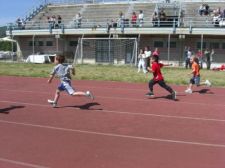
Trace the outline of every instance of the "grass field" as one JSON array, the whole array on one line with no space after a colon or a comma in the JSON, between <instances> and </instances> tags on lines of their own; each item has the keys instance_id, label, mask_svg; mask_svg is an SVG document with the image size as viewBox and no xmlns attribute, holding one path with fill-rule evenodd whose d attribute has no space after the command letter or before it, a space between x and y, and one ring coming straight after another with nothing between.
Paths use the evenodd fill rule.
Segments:
<instances>
[{"instance_id":1,"label":"grass field","mask_svg":"<svg viewBox=\"0 0 225 168\"><path fill-rule=\"evenodd\" d=\"M152 79L152 74L144 74L141 72L137 74L137 68L127 65L120 66L112 65L76 65L76 76L73 77L73 79L84 80L97 80L116 81L131 82L142 83L146 83L151 77ZM8 63L0 63L0 76L19 76L42 77L48 77L54 65L55 64L42 64ZM162 69L165 80L170 84L184 85L188 84L189 78L190 80L191 75L187 75L192 71L190 69L180 68L166 67ZM201 70L201 80L209 79L214 86L220 86L225 87L225 72L220 71Z\"/></svg>"}]
</instances>

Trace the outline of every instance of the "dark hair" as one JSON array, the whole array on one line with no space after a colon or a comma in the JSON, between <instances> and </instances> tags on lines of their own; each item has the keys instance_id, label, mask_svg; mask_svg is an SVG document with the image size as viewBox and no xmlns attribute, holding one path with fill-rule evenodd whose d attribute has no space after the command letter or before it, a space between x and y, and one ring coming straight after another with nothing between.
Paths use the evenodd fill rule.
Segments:
<instances>
[{"instance_id":1,"label":"dark hair","mask_svg":"<svg viewBox=\"0 0 225 168\"><path fill-rule=\"evenodd\" d=\"M155 55L152 55L151 57L154 61L158 63L159 59L159 57Z\"/></svg>"},{"instance_id":2,"label":"dark hair","mask_svg":"<svg viewBox=\"0 0 225 168\"><path fill-rule=\"evenodd\" d=\"M60 63L63 63L65 61L65 57L62 55L57 55L55 59Z\"/></svg>"},{"instance_id":3,"label":"dark hair","mask_svg":"<svg viewBox=\"0 0 225 168\"><path fill-rule=\"evenodd\" d=\"M193 58L193 61L197 63L198 64L199 64L199 60L195 55Z\"/></svg>"}]
</instances>

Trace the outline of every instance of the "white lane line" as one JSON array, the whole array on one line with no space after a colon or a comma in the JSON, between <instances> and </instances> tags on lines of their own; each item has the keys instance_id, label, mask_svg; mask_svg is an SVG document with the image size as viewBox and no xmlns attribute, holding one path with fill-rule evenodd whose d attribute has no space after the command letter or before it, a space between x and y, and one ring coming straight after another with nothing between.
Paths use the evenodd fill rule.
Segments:
<instances>
[{"instance_id":1,"label":"white lane line","mask_svg":"<svg viewBox=\"0 0 225 168\"><path fill-rule=\"evenodd\" d=\"M171 115L158 114L148 113L141 113L122 111L107 110L101 109L103 110L94 110L89 109L93 112L109 113L122 114L132 115L143 116L147 116L156 117L167 118L184 119L191 120L206 121L221 122L225 122L225 120L221 119L208 118L194 117L181 116ZM33 106L45 107L52 108L50 105L37 104L31 103L20 102L10 101L0 101L0 102L4 103L15 104L19 104ZM68 107L79 111L80 110L81 110L80 108ZM66 106L65 108L67 108Z\"/></svg>"},{"instance_id":2,"label":"white lane line","mask_svg":"<svg viewBox=\"0 0 225 168\"><path fill-rule=\"evenodd\" d=\"M166 100L168 101L164 100L160 100L152 98L154 101L160 102L171 103L184 104L197 105L208 106L212 106L212 104L208 103L197 103L185 101L179 102L181 101ZM144 99L143 97L143 99L131 98L118 97L100 96L96 96L96 98L111 99L118 99L123 100L136 101L134 102L139 101L150 102L150 100L151 98L147 99L149 98ZM225 107L225 104L213 104L213 106L220 106Z\"/></svg>"},{"instance_id":3,"label":"white lane line","mask_svg":"<svg viewBox=\"0 0 225 168\"><path fill-rule=\"evenodd\" d=\"M49 168L51 167L47 167L39 165L32 164L18 161L8 159L2 158L0 158L0 161L5 162L12 164L14 164L23 166L33 168Z\"/></svg>"},{"instance_id":4,"label":"white lane line","mask_svg":"<svg viewBox=\"0 0 225 168\"><path fill-rule=\"evenodd\" d=\"M117 99L124 100L135 101L150 102L150 100L146 98L145 99L143 94L143 99L131 98L124 97L108 96L95 96L95 98L112 99ZM203 103L183 101L182 102L178 101L171 101L173 100L169 101L156 99L153 98L154 101L168 103L173 103L186 104L195 105L208 106L212 106L212 104L208 103ZM11 90L3 89L6 91L28 93L39 93L43 94L52 95L51 93L41 92L33 91L29 91L15 90ZM213 104L213 106L220 106L225 107L225 104Z\"/></svg>"},{"instance_id":5,"label":"white lane line","mask_svg":"<svg viewBox=\"0 0 225 168\"><path fill-rule=\"evenodd\" d=\"M0 120L1 123L12 124L23 126L33 127L40 128L55 130L62 131L79 133L93 135L105 136L112 137L124 138L131 139L141 140L148 141L152 141L168 143L182 144L189 145L204 146L208 147L221 148L225 148L225 145L223 144L216 144L200 142L185 141L166 139L155 138L145 137L135 136L118 134L110 133L97 132L93 131L81 130L65 128L51 126L45 125L41 125L25 123L16 122L10 121Z\"/></svg>"}]
</instances>

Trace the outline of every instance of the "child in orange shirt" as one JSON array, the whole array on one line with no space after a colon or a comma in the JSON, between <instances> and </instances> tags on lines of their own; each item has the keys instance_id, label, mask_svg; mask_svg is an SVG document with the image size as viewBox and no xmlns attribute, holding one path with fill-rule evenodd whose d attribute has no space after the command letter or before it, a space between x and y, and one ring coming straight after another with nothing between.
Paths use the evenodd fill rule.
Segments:
<instances>
[{"instance_id":1,"label":"child in orange shirt","mask_svg":"<svg viewBox=\"0 0 225 168\"><path fill-rule=\"evenodd\" d=\"M191 79L190 78L190 82L188 88L184 91L187 93L192 93L192 86L195 84L197 86L205 85L210 87L211 85L210 81L208 80L207 80L204 82L200 83L200 70L199 61L197 57L193 56L192 56L190 60L190 61L192 65L192 70L191 74L193 75Z\"/></svg>"}]
</instances>

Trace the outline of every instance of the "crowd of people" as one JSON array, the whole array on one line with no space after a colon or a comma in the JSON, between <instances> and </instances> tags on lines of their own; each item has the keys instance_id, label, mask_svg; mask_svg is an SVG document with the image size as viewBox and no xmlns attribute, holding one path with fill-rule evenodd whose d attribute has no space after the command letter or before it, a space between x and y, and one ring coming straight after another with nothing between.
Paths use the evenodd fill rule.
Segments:
<instances>
[{"instance_id":1,"label":"crowd of people","mask_svg":"<svg viewBox=\"0 0 225 168\"><path fill-rule=\"evenodd\" d=\"M52 17L47 16L47 20L49 25L49 28L53 29L57 28L61 28L62 18L60 15L55 16L54 14L53 16L50 16Z\"/></svg>"},{"instance_id":2,"label":"crowd of people","mask_svg":"<svg viewBox=\"0 0 225 168\"><path fill-rule=\"evenodd\" d=\"M124 33L124 29L125 27L129 27L129 26L131 22L132 27L143 27L144 21L144 14L143 10L140 10L138 14L135 11L133 12L132 13L131 19L129 19L125 18L125 16L123 12L119 12L119 17L116 19L108 19L107 26L107 33L110 33L110 29L112 28L117 29L115 28L120 28L122 33Z\"/></svg>"},{"instance_id":3,"label":"crowd of people","mask_svg":"<svg viewBox=\"0 0 225 168\"><path fill-rule=\"evenodd\" d=\"M186 46L185 45L184 53L185 63L185 67L188 68L188 67L191 68L191 60L190 62L191 56L195 54L199 61L200 68L202 69L203 67L203 63L206 63L206 66L208 70L211 69L211 64L213 60L213 57L215 53L214 49L209 50L207 47L204 51L199 50L195 53L194 51L191 51L191 48Z\"/></svg>"}]
</instances>

